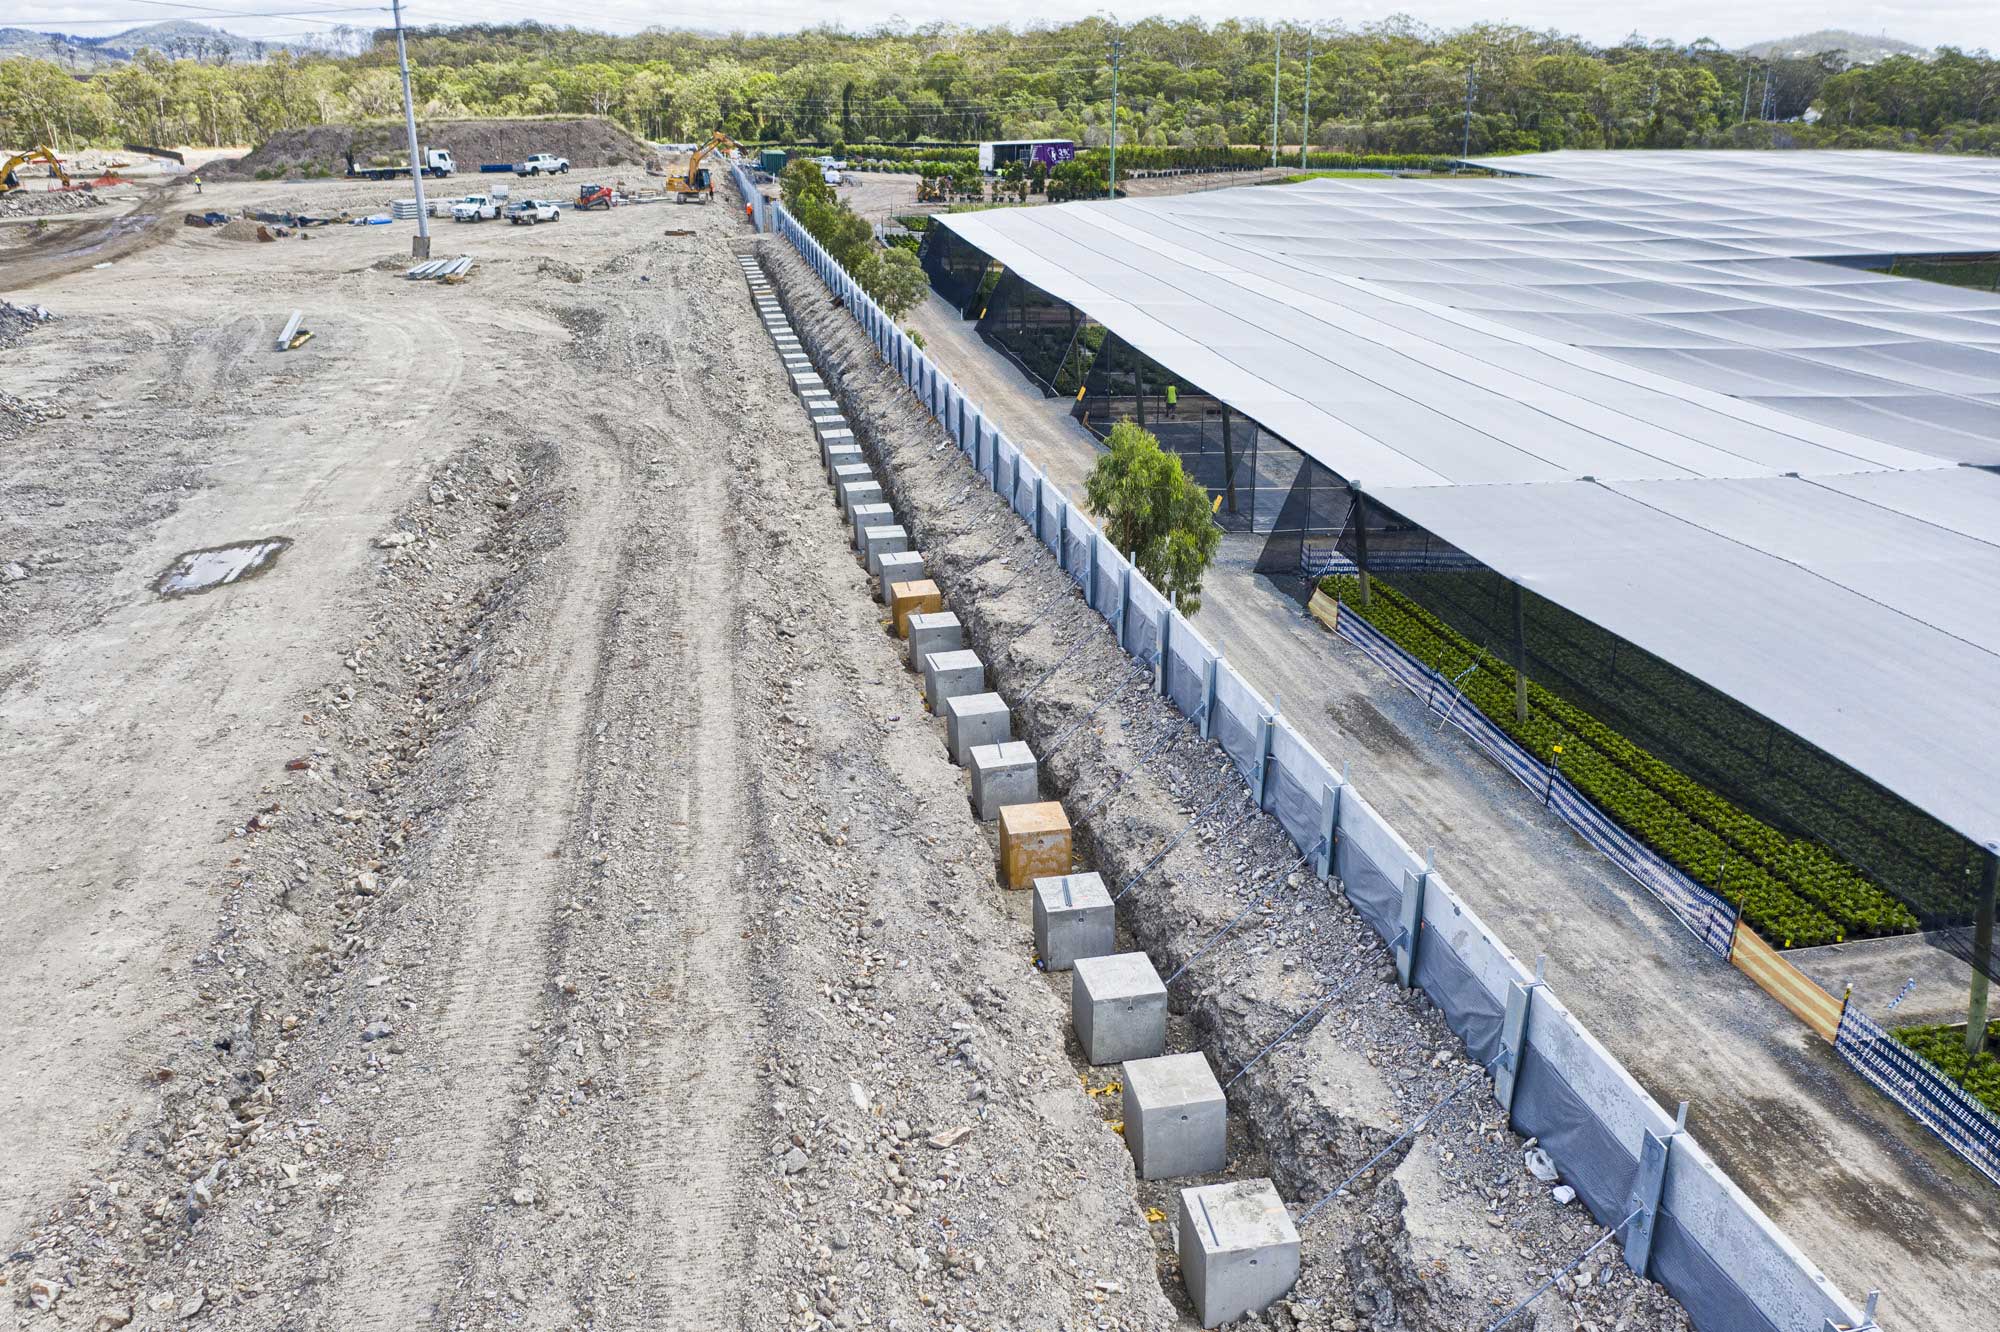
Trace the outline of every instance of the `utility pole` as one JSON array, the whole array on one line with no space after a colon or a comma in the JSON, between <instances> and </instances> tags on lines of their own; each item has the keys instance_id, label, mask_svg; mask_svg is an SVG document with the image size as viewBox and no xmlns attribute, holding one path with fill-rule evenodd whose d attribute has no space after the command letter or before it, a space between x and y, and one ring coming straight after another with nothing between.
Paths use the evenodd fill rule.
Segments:
<instances>
[{"instance_id":1,"label":"utility pole","mask_svg":"<svg viewBox=\"0 0 2000 1332\"><path fill-rule=\"evenodd\" d=\"M423 168L415 122L410 76L400 12L400 0L392 0L397 49L404 103L410 165L415 193L418 233L412 242L412 259L423 260L430 258L430 240L423 182Z\"/></svg>"},{"instance_id":2,"label":"utility pole","mask_svg":"<svg viewBox=\"0 0 2000 1332\"><path fill-rule=\"evenodd\" d=\"M1468 65L1466 97L1463 120L1462 147L1461 158L1469 157L1470 118L1476 87L1476 64Z\"/></svg>"},{"instance_id":3,"label":"utility pole","mask_svg":"<svg viewBox=\"0 0 2000 1332\"><path fill-rule=\"evenodd\" d=\"M1988 1016L1988 967L1991 963L1996 906L1996 896L2000 896L2000 845L1989 844L1985 849L1983 879L1976 911L1973 945L1973 971L1968 1009L1966 1048L1969 1060L1976 1060L1985 1048Z\"/></svg>"},{"instance_id":4,"label":"utility pole","mask_svg":"<svg viewBox=\"0 0 2000 1332\"><path fill-rule=\"evenodd\" d=\"M1273 138L1271 164L1274 169L1277 165L1279 146L1279 91L1282 61L1282 32L1274 29L1275 47L1273 89Z\"/></svg>"},{"instance_id":5,"label":"utility pole","mask_svg":"<svg viewBox=\"0 0 2000 1332\"><path fill-rule=\"evenodd\" d=\"M1302 121L1300 168L1302 172L1307 169L1308 142L1310 137L1310 106L1312 83L1312 66L1316 33L1314 27L1309 24L1305 76L1304 109Z\"/></svg>"},{"instance_id":6,"label":"utility pole","mask_svg":"<svg viewBox=\"0 0 2000 1332\"><path fill-rule=\"evenodd\" d=\"M1110 155L1107 185L1107 199L1116 199L1116 163L1118 128L1118 80L1120 59L1122 55L1122 38L1114 37L1111 44L1112 63L1110 146Z\"/></svg>"}]
</instances>

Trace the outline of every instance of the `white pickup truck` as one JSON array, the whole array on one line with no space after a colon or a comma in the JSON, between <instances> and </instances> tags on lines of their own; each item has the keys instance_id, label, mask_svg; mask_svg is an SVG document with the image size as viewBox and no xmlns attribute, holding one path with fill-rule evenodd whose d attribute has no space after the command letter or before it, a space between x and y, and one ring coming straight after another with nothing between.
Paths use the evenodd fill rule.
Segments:
<instances>
[{"instance_id":1,"label":"white pickup truck","mask_svg":"<svg viewBox=\"0 0 2000 1332\"><path fill-rule=\"evenodd\" d=\"M512 204L507 211L510 224L524 224L533 225L544 221L558 223L561 219L561 210L559 205L547 200L523 199Z\"/></svg>"},{"instance_id":2,"label":"white pickup truck","mask_svg":"<svg viewBox=\"0 0 2000 1332\"><path fill-rule=\"evenodd\" d=\"M508 197L503 194L474 194L454 201L449 209L454 222L477 222L500 218L508 205Z\"/></svg>"},{"instance_id":3,"label":"white pickup truck","mask_svg":"<svg viewBox=\"0 0 2000 1332\"><path fill-rule=\"evenodd\" d=\"M531 156L515 167L515 174L522 177L567 173L571 168L568 160L552 154L540 153Z\"/></svg>"}]
</instances>

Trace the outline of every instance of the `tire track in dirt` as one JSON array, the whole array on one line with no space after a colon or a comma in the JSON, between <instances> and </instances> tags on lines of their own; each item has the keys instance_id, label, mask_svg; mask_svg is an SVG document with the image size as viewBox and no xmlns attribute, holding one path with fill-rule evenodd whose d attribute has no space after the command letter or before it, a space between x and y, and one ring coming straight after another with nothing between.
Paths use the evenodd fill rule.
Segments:
<instances>
[{"instance_id":1,"label":"tire track in dirt","mask_svg":"<svg viewBox=\"0 0 2000 1332\"><path fill-rule=\"evenodd\" d=\"M578 439L566 470L579 510L593 519L575 524L524 663L530 680L514 679L504 692L506 719L489 732L499 740L476 766L493 782L451 820L450 843L437 853L455 865L449 905L460 926L449 956L431 962L446 972L438 993L417 1020L441 1055L433 1066L410 1071L395 1095L404 1108L373 1134L384 1156L382 1175L352 1218L321 1307L334 1327L405 1329L428 1319L444 1297L477 1217L505 1178L499 1157L509 1115L528 1089L516 1053L535 1028L547 1003L551 933L572 874L569 858L552 858L568 839L623 528L612 498L625 479L624 462L593 440Z\"/></svg>"}]
</instances>

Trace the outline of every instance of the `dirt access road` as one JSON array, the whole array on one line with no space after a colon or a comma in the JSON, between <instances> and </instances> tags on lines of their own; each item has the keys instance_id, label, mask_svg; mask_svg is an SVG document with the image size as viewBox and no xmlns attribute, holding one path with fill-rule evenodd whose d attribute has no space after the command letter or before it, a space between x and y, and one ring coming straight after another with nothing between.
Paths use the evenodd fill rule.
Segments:
<instances>
[{"instance_id":1,"label":"dirt access road","mask_svg":"<svg viewBox=\"0 0 2000 1332\"><path fill-rule=\"evenodd\" d=\"M1850 1297L1882 1288L1884 1326L1899 1330L1984 1327L2000 1319L2000 1297L1983 1274L2000 1269L2000 1213L1989 1185L1850 1071L1748 978L1700 948L1661 905L1566 829L1455 732L1440 737L1422 705L1370 661L1305 618L1290 591L1253 572L1255 543L1230 538L1206 582L1197 627L1266 698L1278 699L1291 724L1336 765L1347 764L1357 788L1415 847L1435 847L1440 870L1520 958L1545 956L1555 991L1664 1106L1690 1100L1692 1133L1746 1191ZM1070 496L1079 496L1099 450L1062 401L1048 399L934 294L905 321L921 331L929 353L994 423ZM1866 979L1865 966L1815 951L1814 974ZM1894 983L1871 996L1878 1005L1893 995Z\"/></svg>"},{"instance_id":2,"label":"dirt access road","mask_svg":"<svg viewBox=\"0 0 2000 1332\"><path fill-rule=\"evenodd\" d=\"M0 587L0 991L0 1308L21 1327L398 1328L1155 1327L1176 1325L1123 1146L1076 1084L1058 996L1028 967L1018 919L992 888L991 852L848 553L805 425L731 257L747 241L736 209L666 206L567 217L557 227L441 227L438 246L481 256L463 286L405 282L408 228L335 228L269 245L178 229L114 261L0 293L57 313L0 356L0 556L26 575ZM291 543L254 577L169 600L153 584L185 552L279 537ZM208 207L380 206L380 189L242 184L209 189ZM294 307L316 337L288 354L271 342Z\"/></svg>"}]
</instances>

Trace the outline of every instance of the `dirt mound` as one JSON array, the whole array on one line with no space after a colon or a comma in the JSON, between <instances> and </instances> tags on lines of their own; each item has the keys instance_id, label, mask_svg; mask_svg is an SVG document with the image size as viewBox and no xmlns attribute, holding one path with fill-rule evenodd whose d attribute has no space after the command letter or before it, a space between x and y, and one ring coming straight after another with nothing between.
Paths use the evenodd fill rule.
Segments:
<instances>
[{"instance_id":1,"label":"dirt mound","mask_svg":"<svg viewBox=\"0 0 2000 1332\"><path fill-rule=\"evenodd\" d=\"M518 162L535 153L553 153L568 159L578 168L641 167L658 162L654 150L618 125L600 118L541 119L448 119L418 124L421 144L450 151L462 174L477 174L481 163ZM377 159L393 163L407 162L406 132L400 121L338 124L280 131L245 157L211 168L213 177L262 178L344 175L349 152L363 166Z\"/></svg>"}]
</instances>

